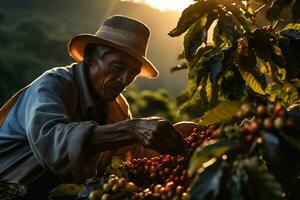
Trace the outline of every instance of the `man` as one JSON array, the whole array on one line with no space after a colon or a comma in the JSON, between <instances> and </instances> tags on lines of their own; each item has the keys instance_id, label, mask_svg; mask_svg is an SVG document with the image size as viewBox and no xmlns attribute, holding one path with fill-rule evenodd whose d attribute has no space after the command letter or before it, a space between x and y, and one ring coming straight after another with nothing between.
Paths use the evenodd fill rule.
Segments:
<instances>
[{"instance_id":1,"label":"man","mask_svg":"<svg viewBox=\"0 0 300 200\"><path fill-rule=\"evenodd\" d=\"M136 20L122 16L114 16L107 19L95 35L85 34L76 36L69 42L69 53L78 62L66 67L55 68L46 72L29 85L14 95L0 110L0 177L4 180L22 183L36 189L45 186L50 187L62 181L80 181L97 175L97 172L108 164L107 160L121 148L130 145L138 144L161 153L170 154L184 154L185 143L183 137L167 120L160 118L154 118L132 119L125 99L121 94L125 87L134 81L137 76L153 78L158 75L156 68L145 58L145 54L150 31L144 24ZM188 126L187 130L191 130L192 126Z\"/></svg>"}]
</instances>

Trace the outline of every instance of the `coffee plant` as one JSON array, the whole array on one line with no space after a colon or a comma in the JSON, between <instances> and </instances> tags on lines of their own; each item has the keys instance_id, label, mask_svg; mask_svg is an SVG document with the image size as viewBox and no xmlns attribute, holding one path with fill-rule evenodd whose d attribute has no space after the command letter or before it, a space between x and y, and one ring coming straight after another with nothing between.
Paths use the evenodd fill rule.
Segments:
<instances>
[{"instance_id":1,"label":"coffee plant","mask_svg":"<svg viewBox=\"0 0 300 200\"><path fill-rule=\"evenodd\" d=\"M195 129L185 139L188 145L185 156L160 155L150 158L136 158L126 161L114 159L103 176L88 180L83 185L63 184L51 191L49 199L88 199L92 200L119 199L155 199L230 200L300 199L300 100L299 96L300 84L300 23L300 0L195 0L195 2L183 11L177 25L168 35L174 37L184 34L184 50L179 56L183 63L171 69L171 71L188 69L188 77L187 90L176 99L182 112L188 114L190 118L202 125L202 129Z\"/></svg>"}]
</instances>

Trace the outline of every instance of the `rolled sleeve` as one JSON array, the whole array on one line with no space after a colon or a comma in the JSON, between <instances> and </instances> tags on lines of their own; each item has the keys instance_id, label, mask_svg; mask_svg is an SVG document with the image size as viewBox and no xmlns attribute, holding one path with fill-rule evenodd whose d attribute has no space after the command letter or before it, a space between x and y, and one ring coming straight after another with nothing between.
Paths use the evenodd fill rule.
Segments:
<instances>
[{"instance_id":1,"label":"rolled sleeve","mask_svg":"<svg viewBox=\"0 0 300 200\"><path fill-rule=\"evenodd\" d=\"M55 74L49 74L44 76L37 81L26 91L29 98L26 107L26 117L25 121L26 133L33 153L39 164L65 179L66 178L71 175L76 182L95 175L96 171L96 162L86 156L85 148L85 144L92 130L98 124L93 121L72 122L70 119L70 105L72 102L72 98L76 98L72 92L72 83L68 80L58 76Z\"/></svg>"}]
</instances>

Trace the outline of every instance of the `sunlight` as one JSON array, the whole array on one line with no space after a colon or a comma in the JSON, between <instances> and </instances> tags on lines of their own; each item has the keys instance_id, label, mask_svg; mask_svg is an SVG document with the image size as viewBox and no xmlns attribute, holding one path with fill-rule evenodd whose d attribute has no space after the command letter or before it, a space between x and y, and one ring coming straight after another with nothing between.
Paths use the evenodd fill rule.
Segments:
<instances>
[{"instance_id":1,"label":"sunlight","mask_svg":"<svg viewBox=\"0 0 300 200\"><path fill-rule=\"evenodd\" d=\"M167 11L165 10L176 11L181 12L183 10L191 4L193 3L193 0L120 0L123 1L127 1L135 3L143 3L148 5L152 7L160 10L161 11Z\"/></svg>"}]
</instances>

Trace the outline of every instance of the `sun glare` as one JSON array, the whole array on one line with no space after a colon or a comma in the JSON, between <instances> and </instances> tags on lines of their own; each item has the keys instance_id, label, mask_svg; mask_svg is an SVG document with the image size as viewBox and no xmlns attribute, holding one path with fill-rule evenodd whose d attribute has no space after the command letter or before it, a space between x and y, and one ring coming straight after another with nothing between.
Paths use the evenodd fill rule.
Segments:
<instances>
[{"instance_id":1,"label":"sun glare","mask_svg":"<svg viewBox=\"0 0 300 200\"><path fill-rule=\"evenodd\" d=\"M160 10L161 11L171 10L172 11L177 11L181 12L183 10L188 6L193 3L193 0L121 0L123 1L127 1L135 3L143 3L148 5L152 7Z\"/></svg>"}]
</instances>

